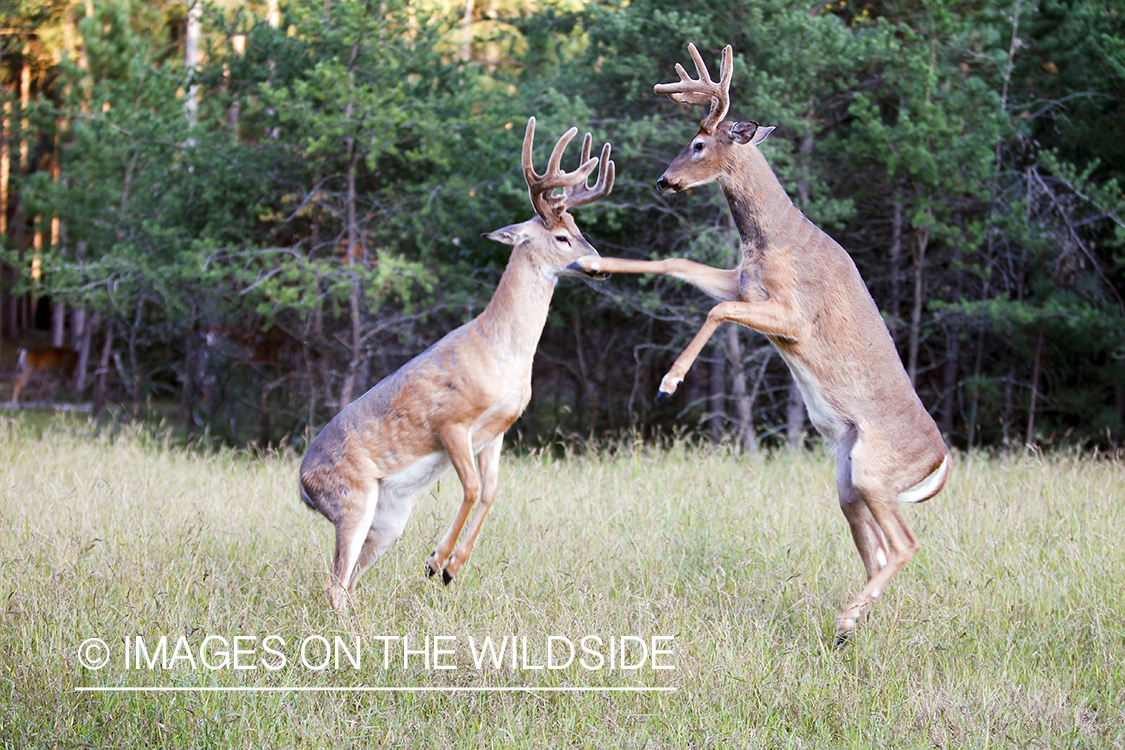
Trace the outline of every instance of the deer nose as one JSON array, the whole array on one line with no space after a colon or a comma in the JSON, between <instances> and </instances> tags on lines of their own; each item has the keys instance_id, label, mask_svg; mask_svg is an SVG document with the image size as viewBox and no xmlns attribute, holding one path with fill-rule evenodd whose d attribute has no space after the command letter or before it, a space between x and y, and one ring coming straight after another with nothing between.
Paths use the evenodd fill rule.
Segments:
<instances>
[{"instance_id":1,"label":"deer nose","mask_svg":"<svg viewBox=\"0 0 1125 750\"><path fill-rule=\"evenodd\" d=\"M668 190L669 186L669 183L665 176L666 175L661 175L658 179L656 184L659 190L664 191Z\"/></svg>"}]
</instances>

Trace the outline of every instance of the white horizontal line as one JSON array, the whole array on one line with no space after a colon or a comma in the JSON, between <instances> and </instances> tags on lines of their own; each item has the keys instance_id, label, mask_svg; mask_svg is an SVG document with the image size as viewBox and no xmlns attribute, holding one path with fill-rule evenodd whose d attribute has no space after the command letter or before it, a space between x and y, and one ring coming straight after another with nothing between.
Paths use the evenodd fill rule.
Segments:
<instances>
[{"instance_id":1,"label":"white horizontal line","mask_svg":"<svg viewBox=\"0 0 1125 750\"><path fill-rule=\"evenodd\" d=\"M405 687L383 686L298 686L292 687L266 686L109 686L105 687L77 687L74 692L105 692L128 693L159 692L386 692L415 693L430 692L471 692L490 693L586 692L603 693L614 692L677 692L677 687L622 686L618 687L584 686L493 686Z\"/></svg>"}]
</instances>

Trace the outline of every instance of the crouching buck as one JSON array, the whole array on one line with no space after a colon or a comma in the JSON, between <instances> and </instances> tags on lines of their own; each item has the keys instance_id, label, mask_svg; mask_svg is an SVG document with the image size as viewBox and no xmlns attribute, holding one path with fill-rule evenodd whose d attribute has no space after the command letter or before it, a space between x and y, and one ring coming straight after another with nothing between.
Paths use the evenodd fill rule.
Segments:
<instances>
[{"instance_id":1,"label":"crouching buck","mask_svg":"<svg viewBox=\"0 0 1125 750\"><path fill-rule=\"evenodd\" d=\"M532 363L559 275L588 275L571 267L580 256L598 257L596 249L587 242L567 210L599 200L611 191L615 175L608 142L598 158L590 158L591 135L585 135L580 166L569 174L559 168L564 149L578 131L572 127L556 143L543 176L531 166L535 119L530 117L523 142L522 165L536 217L483 235L515 248L490 302L479 316L444 337L338 413L312 442L299 470L301 499L335 524L335 548L328 594L332 608L345 613L359 576L403 533L415 495L453 466L463 488L463 500L450 527L425 563L429 576L440 571L444 582L450 583L468 559L498 488L498 465L504 433L521 414L530 400ZM588 177L601 161L595 185L588 186ZM463 529L473 507L477 507L467 530Z\"/></svg>"},{"instance_id":2,"label":"crouching buck","mask_svg":"<svg viewBox=\"0 0 1125 750\"><path fill-rule=\"evenodd\" d=\"M723 50L719 82L713 81L695 46L688 45L699 79L692 79L678 63L679 82L655 85L655 92L684 103L712 105L697 134L657 181L661 191L675 193L715 181L723 190L741 239L742 259L738 268L723 271L684 259L645 261L589 256L576 265L593 275L621 273L663 273L684 280L719 300L692 341L676 360L659 385L658 400L672 395L719 324L730 320L765 334L786 361L804 398L813 425L836 449L838 498L867 574L867 584L838 612L836 636L841 645L853 634L859 617L886 589L889 582L920 548L898 504L923 501L940 492L949 474L949 453L938 430L913 388L887 329L852 259L836 242L806 218L791 202L758 147L773 129L750 122L725 122L734 57L730 45Z\"/></svg>"}]
</instances>

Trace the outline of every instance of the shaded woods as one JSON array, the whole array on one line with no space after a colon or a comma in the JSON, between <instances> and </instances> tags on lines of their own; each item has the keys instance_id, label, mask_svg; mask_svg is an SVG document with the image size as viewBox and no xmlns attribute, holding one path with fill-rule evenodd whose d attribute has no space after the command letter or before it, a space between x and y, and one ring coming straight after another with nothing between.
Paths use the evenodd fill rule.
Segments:
<instances>
[{"instance_id":1,"label":"shaded woods","mask_svg":"<svg viewBox=\"0 0 1125 750\"><path fill-rule=\"evenodd\" d=\"M1125 206L1121 185L1125 175L1125 16L1114 1L797 3L777 0L438 3L301 0L180 5L137 2L4 0L0 17L0 238L3 244L0 308L1 365L14 377L16 346L66 345L79 353L68 395L139 415L165 414L189 432L233 442L299 443L347 402L484 307L508 256L480 233L530 216L518 163L522 126L533 113L548 133L575 125L613 143L618 175L614 195L581 214L585 234L605 254L637 258L681 256L729 268L736 262L737 234L716 187L666 198L654 180L694 133L702 113L652 94L694 41L712 64L726 42L736 50L731 116L778 127L762 150L798 206L853 254L924 402L951 443L963 447L1029 442L1117 446L1125 436ZM788 370L759 334L729 326L720 330L674 400L653 405L658 380L707 313L709 299L672 278L619 277L605 283L563 282L536 360L533 401L514 431L527 444L634 433L646 439L687 432L756 450L761 444L801 443L810 434Z\"/></svg>"}]
</instances>

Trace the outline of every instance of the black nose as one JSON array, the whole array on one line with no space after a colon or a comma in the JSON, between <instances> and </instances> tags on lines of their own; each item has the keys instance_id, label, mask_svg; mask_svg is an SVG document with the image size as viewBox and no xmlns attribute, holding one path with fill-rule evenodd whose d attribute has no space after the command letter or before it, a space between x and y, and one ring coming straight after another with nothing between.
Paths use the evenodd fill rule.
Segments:
<instances>
[{"instance_id":1,"label":"black nose","mask_svg":"<svg viewBox=\"0 0 1125 750\"><path fill-rule=\"evenodd\" d=\"M669 184L667 180L663 174L657 181L657 186L659 190L664 191L668 190Z\"/></svg>"}]
</instances>

